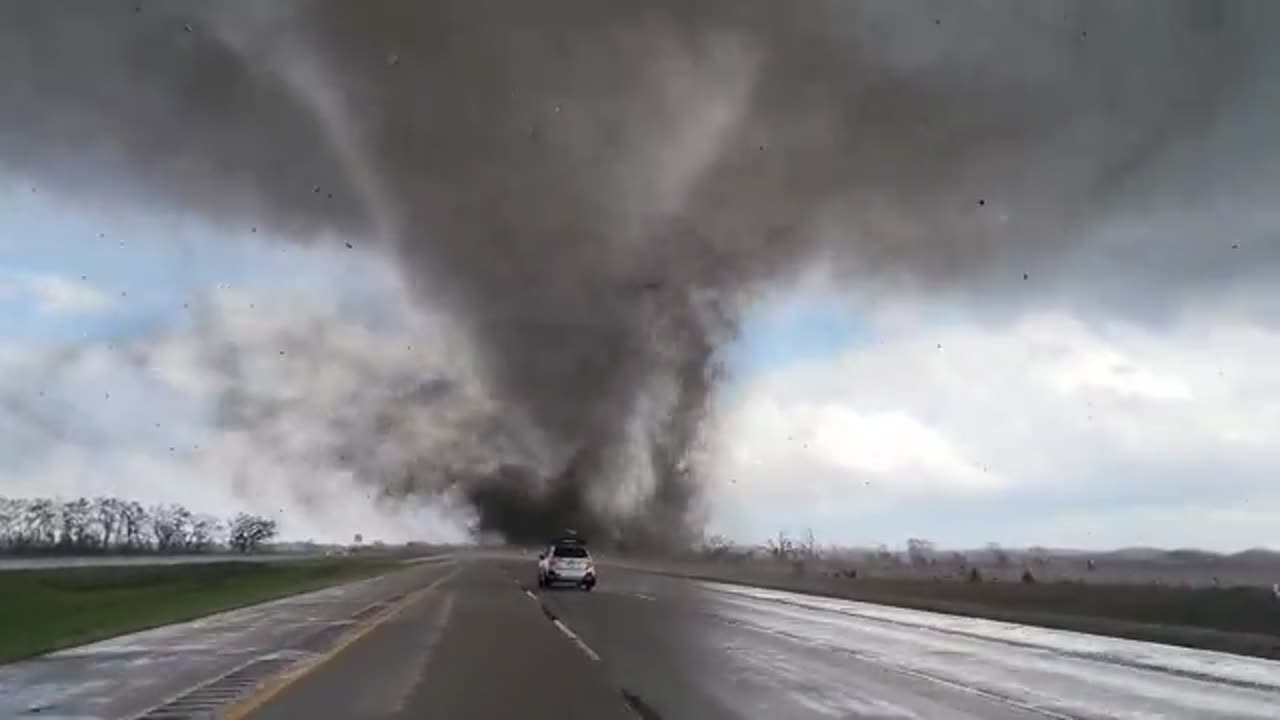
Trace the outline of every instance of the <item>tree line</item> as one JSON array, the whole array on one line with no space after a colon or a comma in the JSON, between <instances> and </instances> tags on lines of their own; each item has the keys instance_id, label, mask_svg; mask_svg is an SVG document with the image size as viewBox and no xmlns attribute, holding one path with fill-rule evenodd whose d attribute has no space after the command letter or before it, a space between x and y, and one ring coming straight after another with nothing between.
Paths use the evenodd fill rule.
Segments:
<instances>
[{"instance_id":1,"label":"tree line","mask_svg":"<svg viewBox=\"0 0 1280 720\"><path fill-rule=\"evenodd\" d=\"M12 498L0 496L0 554L20 555L36 554L200 553L224 550L249 552L276 537L276 520L245 513L227 519L193 511L177 503L145 505L137 501L113 497L81 498L66 500L50 498Z\"/></svg>"}]
</instances>

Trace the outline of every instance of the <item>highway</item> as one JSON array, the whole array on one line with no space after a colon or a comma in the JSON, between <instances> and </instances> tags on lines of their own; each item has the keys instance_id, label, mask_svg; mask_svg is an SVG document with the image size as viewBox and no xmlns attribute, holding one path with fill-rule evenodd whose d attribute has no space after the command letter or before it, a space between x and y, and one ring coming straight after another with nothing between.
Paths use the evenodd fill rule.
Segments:
<instances>
[{"instance_id":1,"label":"highway","mask_svg":"<svg viewBox=\"0 0 1280 720\"><path fill-rule=\"evenodd\" d=\"M352 590L329 589L330 597L296 599L249 611L145 633L0 669L0 717L163 718L214 716L260 720L295 718L707 718L923 718L1275 718L1280 707L1280 663L1271 661L721 584L700 582L605 567L596 591L534 590L532 561L473 557L434 561ZM137 674L144 664L152 675L174 677L161 694L141 689L125 702L110 675ZM191 680L200 673L217 680L202 685ZM58 685L81 687L55 698ZM380 593L379 604L352 611ZM273 632L254 632L255 622Z\"/></svg>"}]
</instances>

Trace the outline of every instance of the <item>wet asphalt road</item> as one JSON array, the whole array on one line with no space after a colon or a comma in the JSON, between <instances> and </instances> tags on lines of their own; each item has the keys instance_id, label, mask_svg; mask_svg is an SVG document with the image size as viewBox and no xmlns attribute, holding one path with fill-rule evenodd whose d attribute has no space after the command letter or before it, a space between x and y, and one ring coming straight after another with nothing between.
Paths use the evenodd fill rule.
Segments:
<instances>
[{"instance_id":1,"label":"wet asphalt road","mask_svg":"<svg viewBox=\"0 0 1280 720\"><path fill-rule=\"evenodd\" d=\"M455 575L355 644L266 703L253 718L630 718L699 719L920 718L925 720L1043 718L1275 718L1280 707L1280 663L927 614L698 582L606 568L595 592L531 590L531 561L472 560L461 562Z\"/></svg>"},{"instance_id":2,"label":"wet asphalt road","mask_svg":"<svg viewBox=\"0 0 1280 720\"><path fill-rule=\"evenodd\" d=\"M74 648L0 667L0 718L121 719L210 717L270 719L539 718L725 719L906 718L937 720L1040 718L1280 718L1280 662L732 585L693 581L605 566L596 591L533 589L533 558L472 554L438 557L390 575Z\"/></svg>"},{"instance_id":3,"label":"wet asphalt road","mask_svg":"<svg viewBox=\"0 0 1280 720\"><path fill-rule=\"evenodd\" d=\"M526 595L502 566L491 561L463 561L455 576L273 699L251 716L255 720L294 720L304 718L517 718L535 720L542 717L593 719L634 718L599 666L547 618L537 602Z\"/></svg>"}]
</instances>

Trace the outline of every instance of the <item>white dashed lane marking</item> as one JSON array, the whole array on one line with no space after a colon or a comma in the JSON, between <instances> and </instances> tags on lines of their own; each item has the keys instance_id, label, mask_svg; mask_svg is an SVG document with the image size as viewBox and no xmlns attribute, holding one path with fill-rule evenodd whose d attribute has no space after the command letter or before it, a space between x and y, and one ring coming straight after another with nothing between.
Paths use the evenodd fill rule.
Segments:
<instances>
[{"instance_id":1,"label":"white dashed lane marking","mask_svg":"<svg viewBox=\"0 0 1280 720\"><path fill-rule=\"evenodd\" d=\"M554 619L552 622L560 631L568 637L593 661L600 661L600 657L575 633L566 625L558 619Z\"/></svg>"}]
</instances>

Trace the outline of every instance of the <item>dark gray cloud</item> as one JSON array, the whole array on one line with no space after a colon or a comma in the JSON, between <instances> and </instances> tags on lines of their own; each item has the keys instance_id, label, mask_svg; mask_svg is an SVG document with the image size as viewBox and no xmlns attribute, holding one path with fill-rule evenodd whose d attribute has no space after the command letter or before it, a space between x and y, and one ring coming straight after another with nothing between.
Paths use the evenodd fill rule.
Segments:
<instances>
[{"instance_id":1,"label":"dark gray cloud","mask_svg":"<svg viewBox=\"0 0 1280 720\"><path fill-rule=\"evenodd\" d=\"M1021 272L1080 266L1091 272L1084 298L1119 297L1160 306L1181 286L1211 286L1240 272L1224 242L1173 229L1154 238L1142 221L1206 203L1229 221L1252 208L1277 167L1266 155L1277 63L1265 44L1279 26L1275 6L1264 2L1023 3L1019 2L498 2L104 2L0 4L0 164L8 173L88 202L178 206L227 227L260 226L297 239L371 244L393 253L422 299L455 315L468 330L505 433L526 438L506 471L458 474L440 459L396 486L407 492L466 488L488 527L522 537L572 521L646 540L682 529L697 506L697 455L701 424L716 378L715 352L731 335L744 299L819 262L864 291L960 292L981 299L1028 292ZM1254 242L1249 267L1272 272L1278 246ZM610 494L632 498L617 514L600 511ZM560 497L559 514L539 497ZM251 427L252 415L228 414Z\"/></svg>"}]
</instances>

